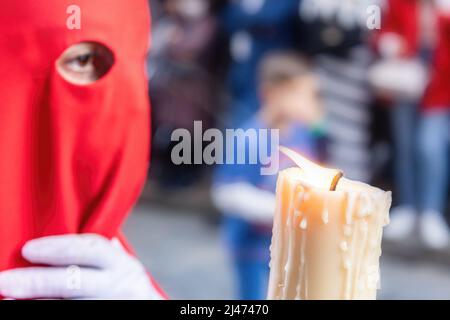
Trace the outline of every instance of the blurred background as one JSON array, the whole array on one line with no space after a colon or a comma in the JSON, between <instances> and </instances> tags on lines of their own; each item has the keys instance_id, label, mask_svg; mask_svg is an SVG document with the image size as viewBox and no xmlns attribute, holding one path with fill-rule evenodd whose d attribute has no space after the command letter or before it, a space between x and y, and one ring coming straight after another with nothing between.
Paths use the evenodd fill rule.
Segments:
<instances>
[{"instance_id":1,"label":"blurred background","mask_svg":"<svg viewBox=\"0 0 450 320\"><path fill-rule=\"evenodd\" d=\"M249 214L247 208L227 207L222 200L223 196L250 192L263 203L270 203L276 181L253 176L251 167L243 173L233 168L202 165L174 165L171 160L173 129L184 128L192 132L194 121L202 121L203 128L281 128L294 128L299 135L285 135L285 143L320 162L343 170L347 177L366 182L393 192L394 200L391 225L386 231L381 262L381 289L379 297L383 299L450 299L450 251L448 245L448 155L450 106L434 105L440 89L432 87L434 79L448 76L441 60L433 58L438 50L445 50L439 21L445 21L443 10L434 0L353 1L338 0L150 0L153 14L152 49L149 59L150 95L152 103L152 162L147 186L135 211L128 221L125 230L140 257L172 299L264 299L270 239L270 219ZM382 9L381 30L370 30L370 24L376 29L377 15L374 5ZM298 91L299 99L287 99L288 89ZM300 79L299 86L292 85L295 79ZM315 78L314 85L306 80Z\"/></svg>"}]
</instances>

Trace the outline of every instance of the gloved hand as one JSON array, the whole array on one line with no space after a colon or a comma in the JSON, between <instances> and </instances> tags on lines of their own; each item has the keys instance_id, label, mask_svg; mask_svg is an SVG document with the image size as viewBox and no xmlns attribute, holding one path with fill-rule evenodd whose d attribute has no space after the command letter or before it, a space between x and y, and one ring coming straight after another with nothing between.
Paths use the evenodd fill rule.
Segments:
<instances>
[{"instance_id":1,"label":"gloved hand","mask_svg":"<svg viewBox=\"0 0 450 320\"><path fill-rule=\"evenodd\" d=\"M134 299L163 299L158 291L152 284L142 264L134 257L128 254L117 239L109 240L98 235L90 234L82 235L68 235L48 237L30 241L22 248L22 255L28 261L34 264L48 266L46 267L31 267L0 272L0 296L15 299Z\"/></svg>"}]
</instances>

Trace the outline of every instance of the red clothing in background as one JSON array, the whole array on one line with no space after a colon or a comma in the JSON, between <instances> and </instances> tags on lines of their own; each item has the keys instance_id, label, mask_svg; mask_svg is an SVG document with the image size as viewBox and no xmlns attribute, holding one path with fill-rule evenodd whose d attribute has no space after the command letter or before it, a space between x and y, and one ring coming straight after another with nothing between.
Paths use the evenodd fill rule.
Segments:
<instances>
[{"instance_id":1,"label":"red clothing in background","mask_svg":"<svg viewBox=\"0 0 450 320\"><path fill-rule=\"evenodd\" d=\"M439 20L439 39L434 59L431 80L430 84L425 96L424 105L426 110L434 109L438 108L441 109L445 108L450 110L450 15L446 14L441 16Z\"/></svg>"},{"instance_id":2,"label":"red clothing in background","mask_svg":"<svg viewBox=\"0 0 450 320\"><path fill-rule=\"evenodd\" d=\"M406 44L406 50L405 54L408 56L413 56L418 54L420 45L419 44L419 13L418 15L419 4L419 0L388 0L386 10L382 20L382 28L377 37L378 39L388 33L394 33L402 37Z\"/></svg>"},{"instance_id":3,"label":"red clothing in background","mask_svg":"<svg viewBox=\"0 0 450 320\"><path fill-rule=\"evenodd\" d=\"M437 48L430 67L431 77L431 81L426 93L423 104L423 108L427 110L439 108L450 108L450 18L438 8L436 8L436 18L438 21L438 33L436 41ZM421 42L420 5L420 0L388 0L385 14L382 21L382 29L376 36L376 43L384 36L391 33L401 36L405 42L406 47L404 54L405 57L413 57L419 55L422 48Z\"/></svg>"}]
</instances>

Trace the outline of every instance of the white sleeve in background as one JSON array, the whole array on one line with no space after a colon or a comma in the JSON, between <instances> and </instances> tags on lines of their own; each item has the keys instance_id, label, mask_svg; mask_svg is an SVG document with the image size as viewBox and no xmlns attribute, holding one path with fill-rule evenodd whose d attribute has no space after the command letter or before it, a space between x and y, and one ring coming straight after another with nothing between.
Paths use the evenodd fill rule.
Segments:
<instances>
[{"instance_id":1,"label":"white sleeve in background","mask_svg":"<svg viewBox=\"0 0 450 320\"><path fill-rule=\"evenodd\" d=\"M378 49L381 56L386 59L395 58L399 56L401 52L404 41L401 37L395 33L389 32L390 33L382 34L380 38L378 44Z\"/></svg>"},{"instance_id":2,"label":"white sleeve in background","mask_svg":"<svg viewBox=\"0 0 450 320\"><path fill-rule=\"evenodd\" d=\"M435 3L437 7L441 14L448 15L450 14L450 0L436 0Z\"/></svg>"},{"instance_id":3,"label":"white sleeve in background","mask_svg":"<svg viewBox=\"0 0 450 320\"><path fill-rule=\"evenodd\" d=\"M238 216L246 220L257 223L272 224L276 205L276 198L274 193L260 189L248 183L241 182L239 183L226 184L212 188L212 199L215 206L221 211L230 214Z\"/></svg>"}]
</instances>

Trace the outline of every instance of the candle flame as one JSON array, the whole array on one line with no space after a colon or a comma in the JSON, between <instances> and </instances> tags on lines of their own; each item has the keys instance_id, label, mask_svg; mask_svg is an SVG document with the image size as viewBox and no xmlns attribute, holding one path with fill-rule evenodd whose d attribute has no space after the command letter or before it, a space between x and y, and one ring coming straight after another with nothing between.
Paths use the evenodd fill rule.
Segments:
<instances>
[{"instance_id":1,"label":"candle flame","mask_svg":"<svg viewBox=\"0 0 450 320\"><path fill-rule=\"evenodd\" d=\"M296 152L288 148L280 146L279 150L294 162L305 174L311 184L316 187L329 189L331 191L335 191L339 181L343 176L343 172L339 170L325 168L307 159Z\"/></svg>"}]
</instances>

